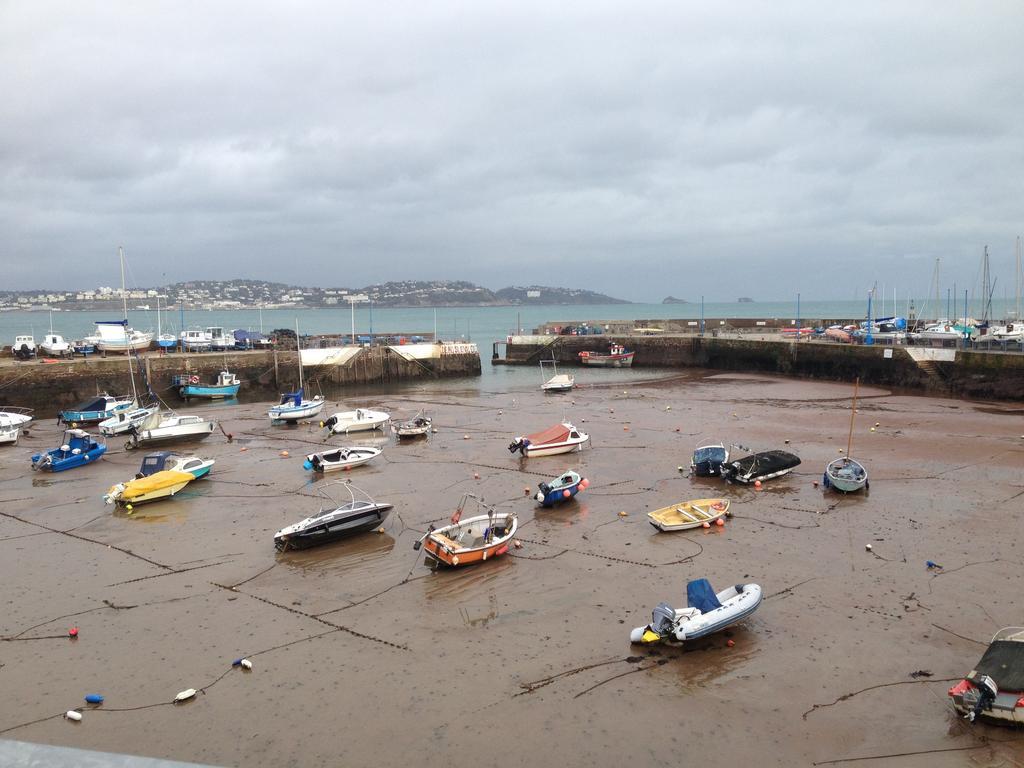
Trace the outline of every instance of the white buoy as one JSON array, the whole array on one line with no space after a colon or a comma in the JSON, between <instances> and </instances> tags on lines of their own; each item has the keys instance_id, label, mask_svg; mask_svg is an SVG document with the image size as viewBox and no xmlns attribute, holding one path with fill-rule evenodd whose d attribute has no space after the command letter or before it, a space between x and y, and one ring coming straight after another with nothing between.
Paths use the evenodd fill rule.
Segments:
<instances>
[{"instance_id":1,"label":"white buoy","mask_svg":"<svg viewBox=\"0 0 1024 768\"><path fill-rule=\"evenodd\" d=\"M74 710L70 710L65 713L66 719L74 721L82 721L82 713Z\"/></svg>"},{"instance_id":2,"label":"white buoy","mask_svg":"<svg viewBox=\"0 0 1024 768\"><path fill-rule=\"evenodd\" d=\"M197 692L196 689L191 688L182 691L177 694L173 702L181 702L190 699L195 696Z\"/></svg>"},{"instance_id":3,"label":"white buoy","mask_svg":"<svg viewBox=\"0 0 1024 768\"><path fill-rule=\"evenodd\" d=\"M873 548L871 544L867 544L866 546L865 544L865 550L869 552L873 550Z\"/></svg>"},{"instance_id":4,"label":"white buoy","mask_svg":"<svg viewBox=\"0 0 1024 768\"><path fill-rule=\"evenodd\" d=\"M251 661L247 659L243 659L240 661L240 665L243 669L252 671L253 665Z\"/></svg>"}]
</instances>

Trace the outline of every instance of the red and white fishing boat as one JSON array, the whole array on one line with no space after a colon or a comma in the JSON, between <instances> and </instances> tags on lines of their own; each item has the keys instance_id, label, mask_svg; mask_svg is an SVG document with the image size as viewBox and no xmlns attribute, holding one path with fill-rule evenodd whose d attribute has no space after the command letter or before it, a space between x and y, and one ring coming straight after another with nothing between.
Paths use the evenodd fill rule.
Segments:
<instances>
[{"instance_id":1,"label":"red and white fishing boat","mask_svg":"<svg viewBox=\"0 0 1024 768\"><path fill-rule=\"evenodd\" d=\"M449 525L435 529L432 525L425 535L414 543L414 549L418 550L422 547L426 551L426 563L435 568L442 564L450 566L462 566L479 563L506 553L518 527L517 517L514 512L500 513L477 496L467 493L462 497ZM463 520L462 516L466 503L471 499L486 512Z\"/></svg>"},{"instance_id":2,"label":"red and white fishing boat","mask_svg":"<svg viewBox=\"0 0 1024 768\"><path fill-rule=\"evenodd\" d=\"M811 327L784 327L780 329L781 333L784 338L793 338L808 337L814 335L814 329Z\"/></svg>"},{"instance_id":3,"label":"red and white fishing boat","mask_svg":"<svg viewBox=\"0 0 1024 768\"><path fill-rule=\"evenodd\" d=\"M826 329L824 333L825 337L841 343L848 343L852 342L852 336L850 332L839 326L833 326Z\"/></svg>"},{"instance_id":4,"label":"red and white fishing boat","mask_svg":"<svg viewBox=\"0 0 1024 768\"><path fill-rule=\"evenodd\" d=\"M621 344L612 343L607 354L588 351L582 351L577 354L582 365L601 367L631 367L635 353L634 351L627 351Z\"/></svg>"},{"instance_id":5,"label":"red and white fishing boat","mask_svg":"<svg viewBox=\"0 0 1024 768\"><path fill-rule=\"evenodd\" d=\"M538 433L516 437L508 447L511 453L518 451L525 457L549 456L582 450L582 445L589 440L589 435L577 429L570 422L563 422Z\"/></svg>"}]
</instances>

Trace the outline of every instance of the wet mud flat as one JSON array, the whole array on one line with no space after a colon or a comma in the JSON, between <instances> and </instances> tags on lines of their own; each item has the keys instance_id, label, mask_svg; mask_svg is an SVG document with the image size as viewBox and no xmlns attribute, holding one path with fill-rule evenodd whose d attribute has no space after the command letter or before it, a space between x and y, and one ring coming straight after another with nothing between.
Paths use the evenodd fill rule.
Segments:
<instances>
[{"instance_id":1,"label":"wet mud flat","mask_svg":"<svg viewBox=\"0 0 1024 768\"><path fill-rule=\"evenodd\" d=\"M580 374L573 394L543 396L533 378L493 391L434 382L387 394L359 393L337 408L380 407L404 418L424 409L438 431L427 439L399 444L389 435L328 436L315 425L271 426L259 404L199 406L229 432L177 450L217 458L212 473L170 500L115 513L99 499L112 484L133 477L143 456L115 440L99 465L55 474L31 473L29 455L57 444L59 428L44 418L15 446L0 447L0 737L220 765L515 765L844 764L852 758L900 756L857 764L924 766L1013 764L1024 759L1024 733L959 721L947 703L946 689L971 669L996 629L1024 622L1020 590L1024 462L1024 419L1010 407L862 389L852 451L870 471L870 493L843 497L815 486L826 463L846 447L851 386L769 377L694 373L655 381L640 372ZM686 581L704 576L717 587L756 581L767 598L743 626L681 647L629 645L629 629L646 623L656 602L684 605ZM519 514L521 549L474 567L432 572L412 546L431 523L446 523L464 491ZM317 549L276 554L272 534L320 509L318 489L344 478L395 507L383 530ZM760 490L680 473L696 443L717 440L794 451L804 464ZM676 501L714 495L731 498L733 516L723 528L659 534L647 521L646 512ZM582 453L524 460L506 450L511 438L568 418L592 436ZM377 444L385 453L367 466L317 479L302 468L302 454L340 444ZM592 480L589 490L551 511L537 507L525 491L571 467ZM74 724L61 716L94 691L107 699ZM200 690L189 703L170 703L187 687ZM253 660L251 673L231 665L241 656Z\"/></svg>"}]
</instances>

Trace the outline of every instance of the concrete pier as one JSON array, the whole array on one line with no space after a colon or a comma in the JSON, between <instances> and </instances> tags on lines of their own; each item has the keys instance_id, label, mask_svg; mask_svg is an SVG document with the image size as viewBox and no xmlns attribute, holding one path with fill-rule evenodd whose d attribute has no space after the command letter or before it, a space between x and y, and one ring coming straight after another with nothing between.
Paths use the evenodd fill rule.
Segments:
<instances>
[{"instance_id":1,"label":"concrete pier","mask_svg":"<svg viewBox=\"0 0 1024 768\"><path fill-rule=\"evenodd\" d=\"M0 404L35 408L43 418L46 410L55 411L103 391L119 394L131 393L128 362L123 354L104 357L94 356L52 362L4 360L0 363ZM298 386L298 353L294 350L260 350L219 353L185 353L163 354L148 351L139 357L153 392L171 404L178 398L171 380L176 374L193 373L205 382L212 382L221 370L231 370L244 382L240 395L243 400L276 399L279 393ZM435 354L417 357L403 351L405 347L378 346L354 348L343 364L328 364L303 367L306 386L322 387L328 395L339 387L369 384L392 384L411 380L479 376L481 372L480 356L474 345L437 345ZM144 391L137 358L132 357L132 364L140 394Z\"/></svg>"},{"instance_id":2,"label":"concrete pier","mask_svg":"<svg viewBox=\"0 0 1024 768\"><path fill-rule=\"evenodd\" d=\"M732 371L768 372L812 379L851 381L858 377L866 384L913 389L932 394L942 394L981 399L1024 400L1024 354L935 349L937 355L917 361L911 354L915 347L846 345L790 340L763 340L680 335L670 336L602 335L586 336L533 336L513 337L505 346L505 357L491 361L512 364L537 365L540 359L554 359L564 365L577 364L580 351L605 352L611 342L617 342L636 352L633 365L638 368L698 367Z\"/></svg>"}]
</instances>

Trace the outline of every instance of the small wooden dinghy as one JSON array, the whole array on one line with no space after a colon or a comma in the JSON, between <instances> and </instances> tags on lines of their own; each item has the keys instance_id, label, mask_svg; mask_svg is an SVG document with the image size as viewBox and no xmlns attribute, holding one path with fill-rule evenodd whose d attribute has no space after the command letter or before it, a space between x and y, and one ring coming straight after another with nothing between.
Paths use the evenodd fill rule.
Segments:
<instances>
[{"instance_id":1,"label":"small wooden dinghy","mask_svg":"<svg viewBox=\"0 0 1024 768\"><path fill-rule=\"evenodd\" d=\"M662 531L671 531L684 530L711 525L728 514L730 503L729 499L715 498L686 501L664 507L648 513L649 522L655 527Z\"/></svg>"},{"instance_id":2,"label":"small wooden dinghy","mask_svg":"<svg viewBox=\"0 0 1024 768\"><path fill-rule=\"evenodd\" d=\"M325 472L349 469L367 463L381 454L381 449L368 446L349 446L338 448L334 450L306 455L303 467L314 472Z\"/></svg>"},{"instance_id":3,"label":"small wooden dinghy","mask_svg":"<svg viewBox=\"0 0 1024 768\"><path fill-rule=\"evenodd\" d=\"M699 579L687 583L687 608L675 609L666 602L659 603L652 613L652 621L648 626L636 628L631 631L630 640L635 643L650 643L666 640L682 641L703 637L726 628L747 618L758 608L762 599L762 588L756 584L735 585L716 594L707 579Z\"/></svg>"},{"instance_id":4,"label":"small wooden dinghy","mask_svg":"<svg viewBox=\"0 0 1024 768\"><path fill-rule=\"evenodd\" d=\"M442 564L449 566L461 566L479 563L506 553L518 527L516 513L499 513L492 506L484 504L479 497L468 493L463 495L459 505L451 519L451 524L437 529L432 526L424 536L413 544L416 551L422 547L426 553L426 563L435 568ZM479 508L485 509L487 513L464 519L460 518L469 499L474 500Z\"/></svg>"},{"instance_id":5,"label":"small wooden dinghy","mask_svg":"<svg viewBox=\"0 0 1024 768\"><path fill-rule=\"evenodd\" d=\"M560 476L538 484L539 491L534 495L534 499L544 507L549 507L568 500L589 486L589 480L582 478L575 470L566 470Z\"/></svg>"}]
</instances>

